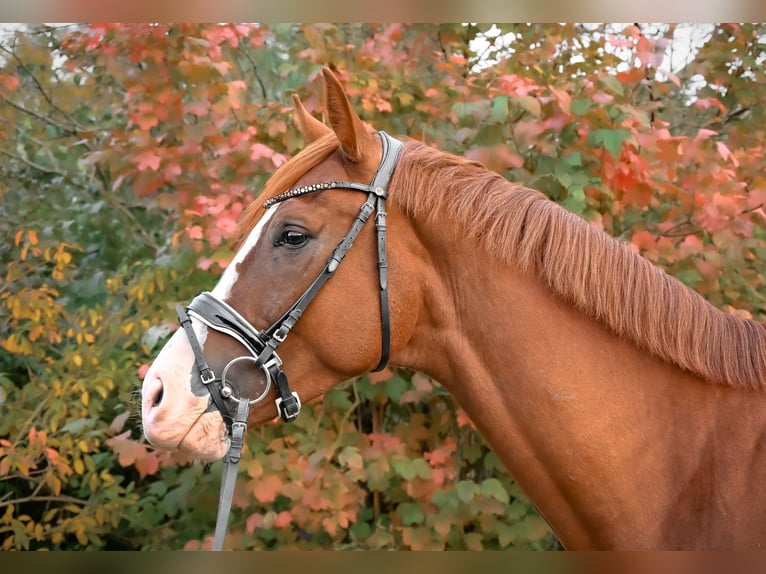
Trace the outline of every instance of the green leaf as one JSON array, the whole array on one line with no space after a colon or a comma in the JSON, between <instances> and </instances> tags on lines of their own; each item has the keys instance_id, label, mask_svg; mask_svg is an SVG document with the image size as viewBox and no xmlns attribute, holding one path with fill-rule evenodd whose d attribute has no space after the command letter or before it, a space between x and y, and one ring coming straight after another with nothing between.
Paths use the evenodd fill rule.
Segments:
<instances>
[{"instance_id":1,"label":"green leaf","mask_svg":"<svg viewBox=\"0 0 766 574\"><path fill-rule=\"evenodd\" d=\"M424 522L425 517L420 504L405 502L399 504L397 508L397 513L402 519L403 525L417 525Z\"/></svg>"},{"instance_id":2,"label":"green leaf","mask_svg":"<svg viewBox=\"0 0 766 574\"><path fill-rule=\"evenodd\" d=\"M503 548L505 548L512 544L516 540L517 536L516 530L507 524L503 523L499 523L496 528L496 531L498 538L499 545Z\"/></svg>"},{"instance_id":3,"label":"green leaf","mask_svg":"<svg viewBox=\"0 0 766 574\"><path fill-rule=\"evenodd\" d=\"M701 274L695 269L685 269L674 273L675 277L689 287L694 288L702 279Z\"/></svg>"},{"instance_id":4,"label":"green leaf","mask_svg":"<svg viewBox=\"0 0 766 574\"><path fill-rule=\"evenodd\" d=\"M571 167L577 167L582 166L582 157L580 151L575 151L567 155L562 158L565 164Z\"/></svg>"},{"instance_id":5,"label":"green leaf","mask_svg":"<svg viewBox=\"0 0 766 574\"><path fill-rule=\"evenodd\" d=\"M456 496L455 492L448 491L444 490L435 490L431 496L431 502L437 506L442 509L449 506L456 506Z\"/></svg>"},{"instance_id":6,"label":"green leaf","mask_svg":"<svg viewBox=\"0 0 766 574\"><path fill-rule=\"evenodd\" d=\"M412 461L412 468L415 474L419 477L426 480L430 480L432 478L433 474L430 466L426 460L422 458L419 458Z\"/></svg>"},{"instance_id":7,"label":"green leaf","mask_svg":"<svg viewBox=\"0 0 766 574\"><path fill-rule=\"evenodd\" d=\"M587 206L587 201L583 186L577 186L575 187L571 187L568 191L568 196L560 203L568 210L577 214L583 214Z\"/></svg>"},{"instance_id":8,"label":"green leaf","mask_svg":"<svg viewBox=\"0 0 766 574\"><path fill-rule=\"evenodd\" d=\"M392 401L398 403L403 393L407 390L409 383L399 375L393 375L385 384L386 394L390 397Z\"/></svg>"},{"instance_id":9,"label":"green leaf","mask_svg":"<svg viewBox=\"0 0 766 574\"><path fill-rule=\"evenodd\" d=\"M535 514L536 515L529 515L524 518L520 526L524 537L528 540L533 541L543 540L551 531L548 525L540 516Z\"/></svg>"},{"instance_id":10,"label":"green leaf","mask_svg":"<svg viewBox=\"0 0 766 574\"><path fill-rule=\"evenodd\" d=\"M485 480L481 483L480 490L481 494L487 497L493 498L507 505L510 499L509 495L499 480L495 478L490 478Z\"/></svg>"},{"instance_id":11,"label":"green leaf","mask_svg":"<svg viewBox=\"0 0 766 574\"><path fill-rule=\"evenodd\" d=\"M604 74L599 77L599 83L607 90L613 94L621 96L624 95L624 91L623 86L614 76L608 74Z\"/></svg>"},{"instance_id":12,"label":"green leaf","mask_svg":"<svg viewBox=\"0 0 766 574\"><path fill-rule=\"evenodd\" d=\"M570 106L570 109L573 114L579 116L584 116L594 103L588 99L577 99L573 99Z\"/></svg>"},{"instance_id":13,"label":"green leaf","mask_svg":"<svg viewBox=\"0 0 766 574\"><path fill-rule=\"evenodd\" d=\"M362 541L366 540L372 533L372 529L370 525L366 522L356 522L351 525L349 530L353 538Z\"/></svg>"},{"instance_id":14,"label":"green leaf","mask_svg":"<svg viewBox=\"0 0 766 574\"><path fill-rule=\"evenodd\" d=\"M494 452L490 450L487 453L484 458L483 463L487 471L494 471L503 473L507 472L505 467L497 456Z\"/></svg>"},{"instance_id":15,"label":"green leaf","mask_svg":"<svg viewBox=\"0 0 766 574\"><path fill-rule=\"evenodd\" d=\"M588 144L594 147L601 145L614 157L619 157L622 149L623 142L631 136L630 132L624 129L596 129L589 133L588 140Z\"/></svg>"},{"instance_id":16,"label":"green leaf","mask_svg":"<svg viewBox=\"0 0 766 574\"><path fill-rule=\"evenodd\" d=\"M323 402L326 408L331 411L342 412L346 412L352 407L353 403L346 388L336 387L326 394Z\"/></svg>"},{"instance_id":17,"label":"green leaf","mask_svg":"<svg viewBox=\"0 0 766 574\"><path fill-rule=\"evenodd\" d=\"M78 434L89 428L93 426L94 422L93 419L87 418L81 418L70 422L65 425L61 429L61 431L68 433Z\"/></svg>"},{"instance_id":18,"label":"green leaf","mask_svg":"<svg viewBox=\"0 0 766 574\"><path fill-rule=\"evenodd\" d=\"M473 120L486 118L488 106L487 100L479 100L481 101L469 102L457 102L452 107L452 111L462 120L468 119Z\"/></svg>"},{"instance_id":19,"label":"green leaf","mask_svg":"<svg viewBox=\"0 0 766 574\"><path fill-rule=\"evenodd\" d=\"M416 471L413 465L413 461L406 459L399 459L392 462L392 466L397 474L404 479L409 481L413 479L416 475Z\"/></svg>"},{"instance_id":20,"label":"green leaf","mask_svg":"<svg viewBox=\"0 0 766 574\"><path fill-rule=\"evenodd\" d=\"M493 98L492 103L492 109L490 117L490 121L494 123L504 123L508 117L508 110L509 96L504 95Z\"/></svg>"},{"instance_id":21,"label":"green leaf","mask_svg":"<svg viewBox=\"0 0 766 574\"><path fill-rule=\"evenodd\" d=\"M456 485L456 490L458 497L462 502L467 503L471 502L475 496L479 492L479 488L477 484L471 481L465 480L461 480Z\"/></svg>"},{"instance_id":22,"label":"green leaf","mask_svg":"<svg viewBox=\"0 0 766 574\"><path fill-rule=\"evenodd\" d=\"M518 96L514 97L512 101L529 113L535 117L540 117L542 112L540 103L537 99L532 96L524 95L526 96Z\"/></svg>"}]
</instances>

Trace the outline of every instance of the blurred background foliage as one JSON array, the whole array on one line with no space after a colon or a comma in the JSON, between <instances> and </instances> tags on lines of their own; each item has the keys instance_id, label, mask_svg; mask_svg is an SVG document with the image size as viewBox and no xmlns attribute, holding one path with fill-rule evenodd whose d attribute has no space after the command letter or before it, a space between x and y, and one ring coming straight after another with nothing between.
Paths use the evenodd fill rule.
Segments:
<instances>
[{"instance_id":1,"label":"blurred background foliage","mask_svg":"<svg viewBox=\"0 0 766 574\"><path fill-rule=\"evenodd\" d=\"M393 134L403 134L478 160L512 180L530 185L617 237L727 311L760 320L766 318L764 134L766 25L401 25L341 24L205 25L200 24L28 26L5 34L0 48L0 549L173 549L210 547L221 464L205 465L154 449L142 440L136 394L147 366L175 325L173 306L212 286L232 254L227 242L244 207L253 200L273 170L304 145L290 118L290 95L298 92L311 112L321 115L321 66L337 70L362 118ZM437 383L420 374L395 370L345 383L306 409L293 425L274 424L251 430L239 480L228 546L238 549L554 549L558 542L451 397Z\"/></svg>"}]
</instances>

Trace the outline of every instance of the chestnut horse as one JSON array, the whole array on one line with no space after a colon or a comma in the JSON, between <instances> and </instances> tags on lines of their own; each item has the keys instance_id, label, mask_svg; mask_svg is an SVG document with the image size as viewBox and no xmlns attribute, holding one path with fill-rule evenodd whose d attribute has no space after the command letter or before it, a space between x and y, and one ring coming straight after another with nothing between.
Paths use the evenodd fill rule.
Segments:
<instances>
[{"instance_id":1,"label":"chestnut horse","mask_svg":"<svg viewBox=\"0 0 766 574\"><path fill-rule=\"evenodd\" d=\"M532 190L515 185L478 164L407 139L392 161L384 157L397 140L368 129L354 112L336 76L324 70L327 125L309 115L296 97L295 120L309 145L274 173L259 200L242 216L240 248L212 293L190 305L186 329L175 332L146 374L141 395L146 438L155 446L187 452L207 461L222 457L228 448L227 427L235 417L226 396L315 399L342 381L368 372L381 362L382 346L390 342L390 364L421 371L440 381L464 409L567 549L746 549L766 545L766 327L726 314L616 240ZM269 399L252 406L249 424L297 415L298 402L289 410ZM359 223L365 205L387 197L387 229ZM215 406L200 373L206 359L212 373L230 369ZM353 225L359 234L341 265L327 260ZM369 186L383 163L394 161L393 176L382 186ZM311 297L277 338L287 311L310 290ZM313 290L310 286L331 267L337 277Z\"/></svg>"}]
</instances>

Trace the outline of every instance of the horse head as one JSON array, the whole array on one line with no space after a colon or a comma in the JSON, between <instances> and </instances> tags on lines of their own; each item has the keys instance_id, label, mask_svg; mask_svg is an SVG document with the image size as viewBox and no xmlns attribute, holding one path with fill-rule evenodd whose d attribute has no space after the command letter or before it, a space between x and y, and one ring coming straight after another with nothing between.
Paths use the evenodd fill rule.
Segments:
<instances>
[{"instance_id":1,"label":"horse head","mask_svg":"<svg viewBox=\"0 0 766 574\"><path fill-rule=\"evenodd\" d=\"M249 416L250 423L261 423L279 416L287 422L297 416L301 402L315 399L343 380L381 367L403 347L415 324L411 307L417 299L417 261L405 254L419 243L403 215L394 209L387 213L385 198L396 191L395 165L402 143L368 128L353 110L338 79L328 70L324 70L327 126L310 115L295 96L295 120L308 145L303 151L276 171L263 192L243 216L241 246L212 292L199 295L187 308L178 310L182 325L161 350L143 379L142 414L145 435L154 446L184 451L207 461L222 457L228 448L227 429L236 417L238 399L246 398L252 405ZM396 228L396 233L387 234L387 227Z\"/></svg>"}]
</instances>

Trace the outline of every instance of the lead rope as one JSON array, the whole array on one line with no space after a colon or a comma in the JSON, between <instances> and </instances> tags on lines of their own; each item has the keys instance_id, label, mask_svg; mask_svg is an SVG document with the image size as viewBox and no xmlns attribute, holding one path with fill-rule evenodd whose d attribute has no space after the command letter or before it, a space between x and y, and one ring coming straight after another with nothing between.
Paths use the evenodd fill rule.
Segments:
<instances>
[{"instance_id":1,"label":"lead rope","mask_svg":"<svg viewBox=\"0 0 766 574\"><path fill-rule=\"evenodd\" d=\"M247 420L249 412L249 401L243 398L238 400L237 412L231 427L231 437L229 449L223 460L223 467L218 510L212 551L222 551L229 520L239 463L241 458L247 426Z\"/></svg>"}]
</instances>

